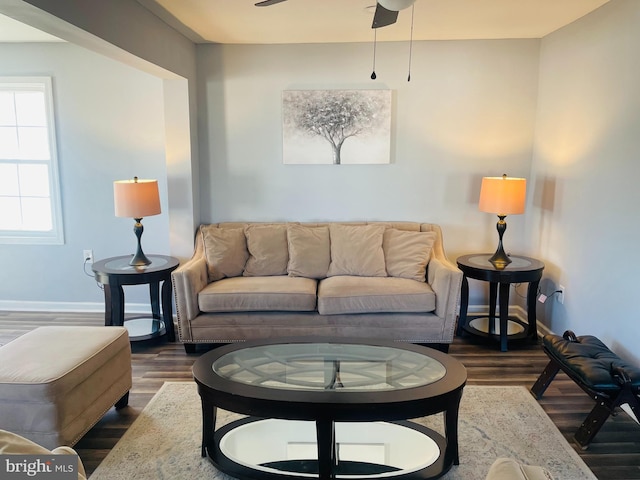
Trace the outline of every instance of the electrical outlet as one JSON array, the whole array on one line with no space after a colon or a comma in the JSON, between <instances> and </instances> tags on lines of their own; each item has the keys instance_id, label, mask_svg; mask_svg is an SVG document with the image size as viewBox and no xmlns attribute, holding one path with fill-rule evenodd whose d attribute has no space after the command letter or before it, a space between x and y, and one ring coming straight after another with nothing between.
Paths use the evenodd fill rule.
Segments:
<instances>
[{"instance_id":1,"label":"electrical outlet","mask_svg":"<svg viewBox=\"0 0 640 480\"><path fill-rule=\"evenodd\" d=\"M85 249L87 250L83 250L83 261L88 263L92 263L94 262L93 251L90 249Z\"/></svg>"},{"instance_id":2,"label":"electrical outlet","mask_svg":"<svg viewBox=\"0 0 640 480\"><path fill-rule=\"evenodd\" d=\"M564 304L565 298L565 288L563 285L559 285L557 291L558 289L557 297L558 301L560 304Z\"/></svg>"}]
</instances>

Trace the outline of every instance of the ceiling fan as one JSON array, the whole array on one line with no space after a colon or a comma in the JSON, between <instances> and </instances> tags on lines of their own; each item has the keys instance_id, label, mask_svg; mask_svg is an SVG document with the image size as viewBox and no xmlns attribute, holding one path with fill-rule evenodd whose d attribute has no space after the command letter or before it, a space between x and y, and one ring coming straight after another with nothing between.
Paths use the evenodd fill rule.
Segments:
<instances>
[{"instance_id":1,"label":"ceiling fan","mask_svg":"<svg viewBox=\"0 0 640 480\"><path fill-rule=\"evenodd\" d=\"M416 0L377 0L376 4L376 8L372 25L372 28L379 28L396 23L399 11L413 5ZM274 5L285 1L287 0L262 0L254 5L261 7Z\"/></svg>"}]
</instances>

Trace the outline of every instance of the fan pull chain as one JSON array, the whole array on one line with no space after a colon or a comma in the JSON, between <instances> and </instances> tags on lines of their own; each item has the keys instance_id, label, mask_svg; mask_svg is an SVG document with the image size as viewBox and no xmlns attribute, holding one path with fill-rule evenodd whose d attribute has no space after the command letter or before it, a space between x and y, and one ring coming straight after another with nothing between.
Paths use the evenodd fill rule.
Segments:
<instances>
[{"instance_id":1,"label":"fan pull chain","mask_svg":"<svg viewBox=\"0 0 640 480\"><path fill-rule=\"evenodd\" d=\"M409 59L408 76L407 81L410 82L411 78L411 72L412 50L413 34L414 24L414 20L415 2L412 6L411 27L410 38Z\"/></svg>"},{"instance_id":2,"label":"fan pull chain","mask_svg":"<svg viewBox=\"0 0 640 480\"><path fill-rule=\"evenodd\" d=\"M377 77L375 71L376 51L377 29L374 28L374 40L373 59L373 70L370 78L374 81Z\"/></svg>"}]
</instances>

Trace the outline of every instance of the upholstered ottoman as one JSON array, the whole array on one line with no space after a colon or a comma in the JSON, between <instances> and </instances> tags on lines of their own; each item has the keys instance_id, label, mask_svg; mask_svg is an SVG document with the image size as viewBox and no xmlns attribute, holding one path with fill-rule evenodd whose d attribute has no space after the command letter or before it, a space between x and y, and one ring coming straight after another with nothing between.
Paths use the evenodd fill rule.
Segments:
<instances>
[{"instance_id":1,"label":"upholstered ottoman","mask_svg":"<svg viewBox=\"0 0 640 480\"><path fill-rule=\"evenodd\" d=\"M72 446L115 404L117 408L127 406L128 392L132 385L130 345L127 330L123 327L46 326L38 328L0 347L0 415L2 428L27 438L49 449L62 445Z\"/></svg>"}]
</instances>

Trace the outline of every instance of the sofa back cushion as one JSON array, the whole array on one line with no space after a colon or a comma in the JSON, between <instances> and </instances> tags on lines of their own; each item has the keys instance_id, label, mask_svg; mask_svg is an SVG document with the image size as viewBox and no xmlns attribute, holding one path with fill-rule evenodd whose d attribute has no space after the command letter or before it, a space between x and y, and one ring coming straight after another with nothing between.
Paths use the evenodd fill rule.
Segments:
<instances>
[{"instance_id":1,"label":"sofa back cushion","mask_svg":"<svg viewBox=\"0 0 640 480\"><path fill-rule=\"evenodd\" d=\"M432 249L437 237L436 232L415 232L398 230L393 228L389 228L384 232L383 241L383 247L386 265L387 275L394 277L407 278L422 282L426 282L426 268L430 258Z\"/></svg>"},{"instance_id":2,"label":"sofa back cushion","mask_svg":"<svg viewBox=\"0 0 640 480\"><path fill-rule=\"evenodd\" d=\"M269 224L265 225L255 224L248 224L244 230L249 256L244 269L243 276L271 276L286 275L288 262L287 229L287 224Z\"/></svg>"},{"instance_id":3,"label":"sofa back cushion","mask_svg":"<svg viewBox=\"0 0 640 480\"><path fill-rule=\"evenodd\" d=\"M202 226L201 230L210 281L237 276L270 276L285 275L318 279L342 275L367 276L386 276L411 279L424 282L427 266L431 256L442 255L439 230L432 225L412 222L400 222L270 223L252 223L230 222Z\"/></svg>"},{"instance_id":4,"label":"sofa back cushion","mask_svg":"<svg viewBox=\"0 0 640 480\"><path fill-rule=\"evenodd\" d=\"M298 277L304 277L316 279L326 278L331 258L330 249L329 226L308 227L296 224L289 224L287 227L287 235L289 258L287 269L289 276Z\"/></svg>"},{"instance_id":5,"label":"sofa back cushion","mask_svg":"<svg viewBox=\"0 0 640 480\"><path fill-rule=\"evenodd\" d=\"M210 281L215 281L227 277L234 277L242 275L249 255L247 249L244 230L241 228L220 228L210 225L204 225L202 229L203 241L208 273Z\"/></svg>"},{"instance_id":6,"label":"sofa back cushion","mask_svg":"<svg viewBox=\"0 0 640 480\"><path fill-rule=\"evenodd\" d=\"M356 225L330 224L331 262L327 273L327 277L342 275L346 275L376 277L387 276L383 247L383 235L386 227L382 225Z\"/></svg>"}]
</instances>

